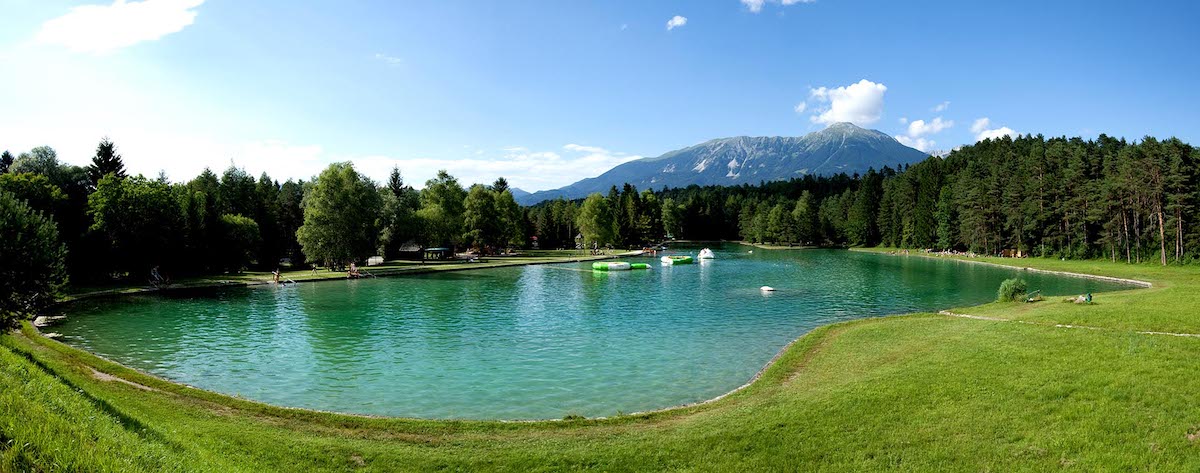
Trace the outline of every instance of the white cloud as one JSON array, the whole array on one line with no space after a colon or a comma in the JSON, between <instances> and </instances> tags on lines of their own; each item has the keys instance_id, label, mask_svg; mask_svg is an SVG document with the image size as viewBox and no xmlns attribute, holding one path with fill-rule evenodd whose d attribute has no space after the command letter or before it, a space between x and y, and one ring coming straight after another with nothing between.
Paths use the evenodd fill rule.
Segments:
<instances>
[{"instance_id":1,"label":"white cloud","mask_svg":"<svg viewBox=\"0 0 1200 473\"><path fill-rule=\"evenodd\" d=\"M990 126L990 118L984 117L975 120L970 128L971 132L977 134L981 132Z\"/></svg>"},{"instance_id":2,"label":"white cloud","mask_svg":"<svg viewBox=\"0 0 1200 473\"><path fill-rule=\"evenodd\" d=\"M935 148L937 142L926 136L938 133L953 126L954 122L951 120L944 120L939 116L927 122L922 119L914 120L908 123L906 134L896 135L895 139L905 145L922 151L929 152Z\"/></svg>"},{"instance_id":3,"label":"white cloud","mask_svg":"<svg viewBox=\"0 0 1200 473\"><path fill-rule=\"evenodd\" d=\"M807 108L807 102L800 102L794 107L794 111L798 114L801 114L805 112Z\"/></svg>"},{"instance_id":4,"label":"white cloud","mask_svg":"<svg viewBox=\"0 0 1200 473\"><path fill-rule=\"evenodd\" d=\"M123 0L115 0L112 5L85 5L72 8L67 14L45 22L36 37L38 42L63 45L76 52L102 53L130 46L140 42L156 40L166 35L180 31L194 22L197 12L193 10L202 4L204 0L146 0L139 2L127 2Z\"/></svg>"},{"instance_id":5,"label":"white cloud","mask_svg":"<svg viewBox=\"0 0 1200 473\"><path fill-rule=\"evenodd\" d=\"M828 107L818 109L819 114L811 115L810 120L814 123L830 124L838 122L850 122L860 126L870 125L880 119L883 109L883 96L887 89L885 85L864 79L857 83L832 89L824 87L810 89L810 98L819 101L829 103Z\"/></svg>"},{"instance_id":6,"label":"white cloud","mask_svg":"<svg viewBox=\"0 0 1200 473\"><path fill-rule=\"evenodd\" d=\"M928 152L936 147L936 142L927 138L919 137L913 137L902 135L897 135L895 139L906 146L922 151Z\"/></svg>"},{"instance_id":7,"label":"white cloud","mask_svg":"<svg viewBox=\"0 0 1200 473\"><path fill-rule=\"evenodd\" d=\"M426 180L433 177L437 170L445 169L465 184L476 183L490 183L497 177L505 177L514 186L530 192L561 187L585 178L597 176L615 166L642 157L619 152L613 152L601 147L568 144L561 147L565 152L545 151L532 152L525 148L511 148L498 158L477 158L455 159L422 158L396 159L385 157L350 158L359 170L378 180L384 179L393 165L399 166L406 179L418 187Z\"/></svg>"},{"instance_id":8,"label":"white cloud","mask_svg":"<svg viewBox=\"0 0 1200 473\"><path fill-rule=\"evenodd\" d=\"M1019 136L1017 132L1006 126L1002 126L998 128L993 128L989 118L984 117L976 120L971 127L971 132L975 134L976 141L982 141L986 139L995 139L1006 136L1014 137Z\"/></svg>"},{"instance_id":9,"label":"white cloud","mask_svg":"<svg viewBox=\"0 0 1200 473\"><path fill-rule=\"evenodd\" d=\"M749 11L753 13L757 13L761 11L764 5L769 2L778 3L781 5L786 6L802 3L813 3L817 0L740 0L741 3L746 6Z\"/></svg>"},{"instance_id":10,"label":"white cloud","mask_svg":"<svg viewBox=\"0 0 1200 473\"><path fill-rule=\"evenodd\" d=\"M383 53L375 53L374 58L383 62L389 66L395 67L403 64L403 59L398 57L393 56Z\"/></svg>"},{"instance_id":11,"label":"white cloud","mask_svg":"<svg viewBox=\"0 0 1200 473\"><path fill-rule=\"evenodd\" d=\"M908 122L908 118L906 117L900 117L897 121L901 124L907 124Z\"/></svg>"},{"instance_id":12,"label":"white cloud","mask_svg":"<svg viewBox=\"0 0 1200 473\"><path fill-rule=\"evenodd\" d=\"M952 127L955 123L951 120L945 121L940 116L933 119L927 123L923 120L917 120L913 121L908 124L908 135L914 137L919 137L925 135L938 133L945 129Z\"/></svg>"},{"instance_id":13,"label":"white cloud","mask_svg":"<svg viewBox=\"0 0 1200 473\"><path fill-rule=\"evenodd\" d=\"M563 147L566 150L575 152L596 153L609 153L608 151L602 148L598 147L587 146L575 144L571 143L573 144L568 144Z\"/></svg>"},{"instance_id":14,"label":"white cloud","mask_svg":"<svg viewBox=\"0 0 1200 473\"><path fill-rule=\"evenodd\" d=\"M688 19L682 16L676 15L669 20L666 24L666 29L669 31L687 24Z\"/></svg>"},{"instance_id":15,"label":"white cloud","mask_svg":"<svg viewBox=\"0 0 1200 473\"><path fill-rule=\"evenodd\" d=\"M938 113L943 112L949 108L951 101L944 101L931 109L932 112Z\"/></svg>"},{"instance_id":16,"label":"white cloud","mask_svg":"<svg viewBox=\"0 0 1200 473\"><path fill-rule=\"evenodd\" d=\"M760 12L766 0L740 0L742 4L746 6L750 11L756 13Z\"/></svg>"}]
</instances>

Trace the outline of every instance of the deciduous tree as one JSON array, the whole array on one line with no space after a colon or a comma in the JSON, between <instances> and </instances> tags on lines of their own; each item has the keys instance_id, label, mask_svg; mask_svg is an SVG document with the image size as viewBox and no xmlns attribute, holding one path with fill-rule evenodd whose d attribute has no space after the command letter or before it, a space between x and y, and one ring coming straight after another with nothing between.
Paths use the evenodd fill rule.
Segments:
<instances>
[{"instance_id":1,"label":"deciduous tree","mask_svg":"<svg viewBox=\"0 0 1200 473\"><path fill-rule=\"evenodd\" d=\"M59 241L56 225L40 211L35 210L9 192L0 190L0 328L8 327L22 317L36 314L55 300L67 281L65 263L66 247Z\"/></svg>"},{"instance_id":2,"label":"deciduous tree","mask_svg":"<svg viewBox=\"0 0 1200 473\"><path fill-rule=\"evenodd\" d=\"M370 179L356 171L350 162L333 163L319 175L306 192L302 203L304 219L303 224L297 231L297 237L308 262L321 264L339 269L353 262L367 258L375 252L378 233L376 222L381 205L379 194L375 185Z\"/></svg>"}]
</instances>

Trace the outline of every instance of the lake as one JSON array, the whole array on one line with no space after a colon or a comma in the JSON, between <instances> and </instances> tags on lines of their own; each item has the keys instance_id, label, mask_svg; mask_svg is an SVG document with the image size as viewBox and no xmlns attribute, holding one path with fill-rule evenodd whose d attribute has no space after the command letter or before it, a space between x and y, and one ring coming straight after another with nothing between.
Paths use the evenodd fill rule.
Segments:
<instances>
[{"instance_id":1,"label":"lake","mask_svg":"<svg viewBox=\"0 0 1200 473\"><path fill-rule=\"evenodd\" d=\"M713 398L744 384L787 343L818 326L850 319L978 304L993 300L1000 281L1018 274L1047 296L1124 289L1113 282L1042 274L954 261L831 250L772 251L731 244L715 246L716 260L692 265L660 266L654 257L627 258L631 262L654 262L650 270L604 273L590 271L590 262L477 270L403 277L235 288L85 300L68 307L70 318L54 330L65 334L66 342L134 368L181 383L277 405L351 413L426 418L510 419L560 418L569 415L602 416L668 407ZM761 293L763 284L777 288L777 293ZM674 251L694 255L699 247Z\"/></svg>"}]
</instances>

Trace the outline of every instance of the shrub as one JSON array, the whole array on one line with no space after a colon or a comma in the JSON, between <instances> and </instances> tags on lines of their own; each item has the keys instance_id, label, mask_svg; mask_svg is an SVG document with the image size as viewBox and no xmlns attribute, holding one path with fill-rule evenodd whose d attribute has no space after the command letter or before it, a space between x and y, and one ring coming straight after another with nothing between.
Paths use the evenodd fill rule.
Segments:
<instances>
[{"instance_id":1,"label":"shrub","mask_svg":"<svg viewBox=\"0 0 1200 473\"><path fill-rule=\"evenodd\" d=\"M0 328L11 326L21 317L36 314L55 300L66 281L64 261L66 250L58 238L57 225L39 211L32 210L27 203L16 198L12 193L0 190Z\"/></svg>"},{"instance_id":2,"label":"shrub","mask_svg":"<svg viewBox=\"0 0 1200 473\"><path fill-rule=\"evenodd\" d=\"M1013 278L1002 282L998 291L997 302L1016 302L1021 300L1028 291L1028 285L1023 279Z\"/></svg>"}]
</instances>

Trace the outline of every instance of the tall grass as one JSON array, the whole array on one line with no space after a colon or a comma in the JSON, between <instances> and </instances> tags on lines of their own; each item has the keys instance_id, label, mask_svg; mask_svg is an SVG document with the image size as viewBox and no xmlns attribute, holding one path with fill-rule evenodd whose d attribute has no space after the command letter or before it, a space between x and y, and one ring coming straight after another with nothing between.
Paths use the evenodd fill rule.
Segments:
<instances>
[{"instance_id":1,"label":"tall grass","mask_svg":"<svg viewBox=\"0 0 1200 473\"><path fill-rule=\"evenodd\" d=\"M1027 282L1019 278L1012 278L1004 280L999 287L997 295L997 302L1021 302L1028 291L1028 286Z\"/></svg>"}]
</instances>

